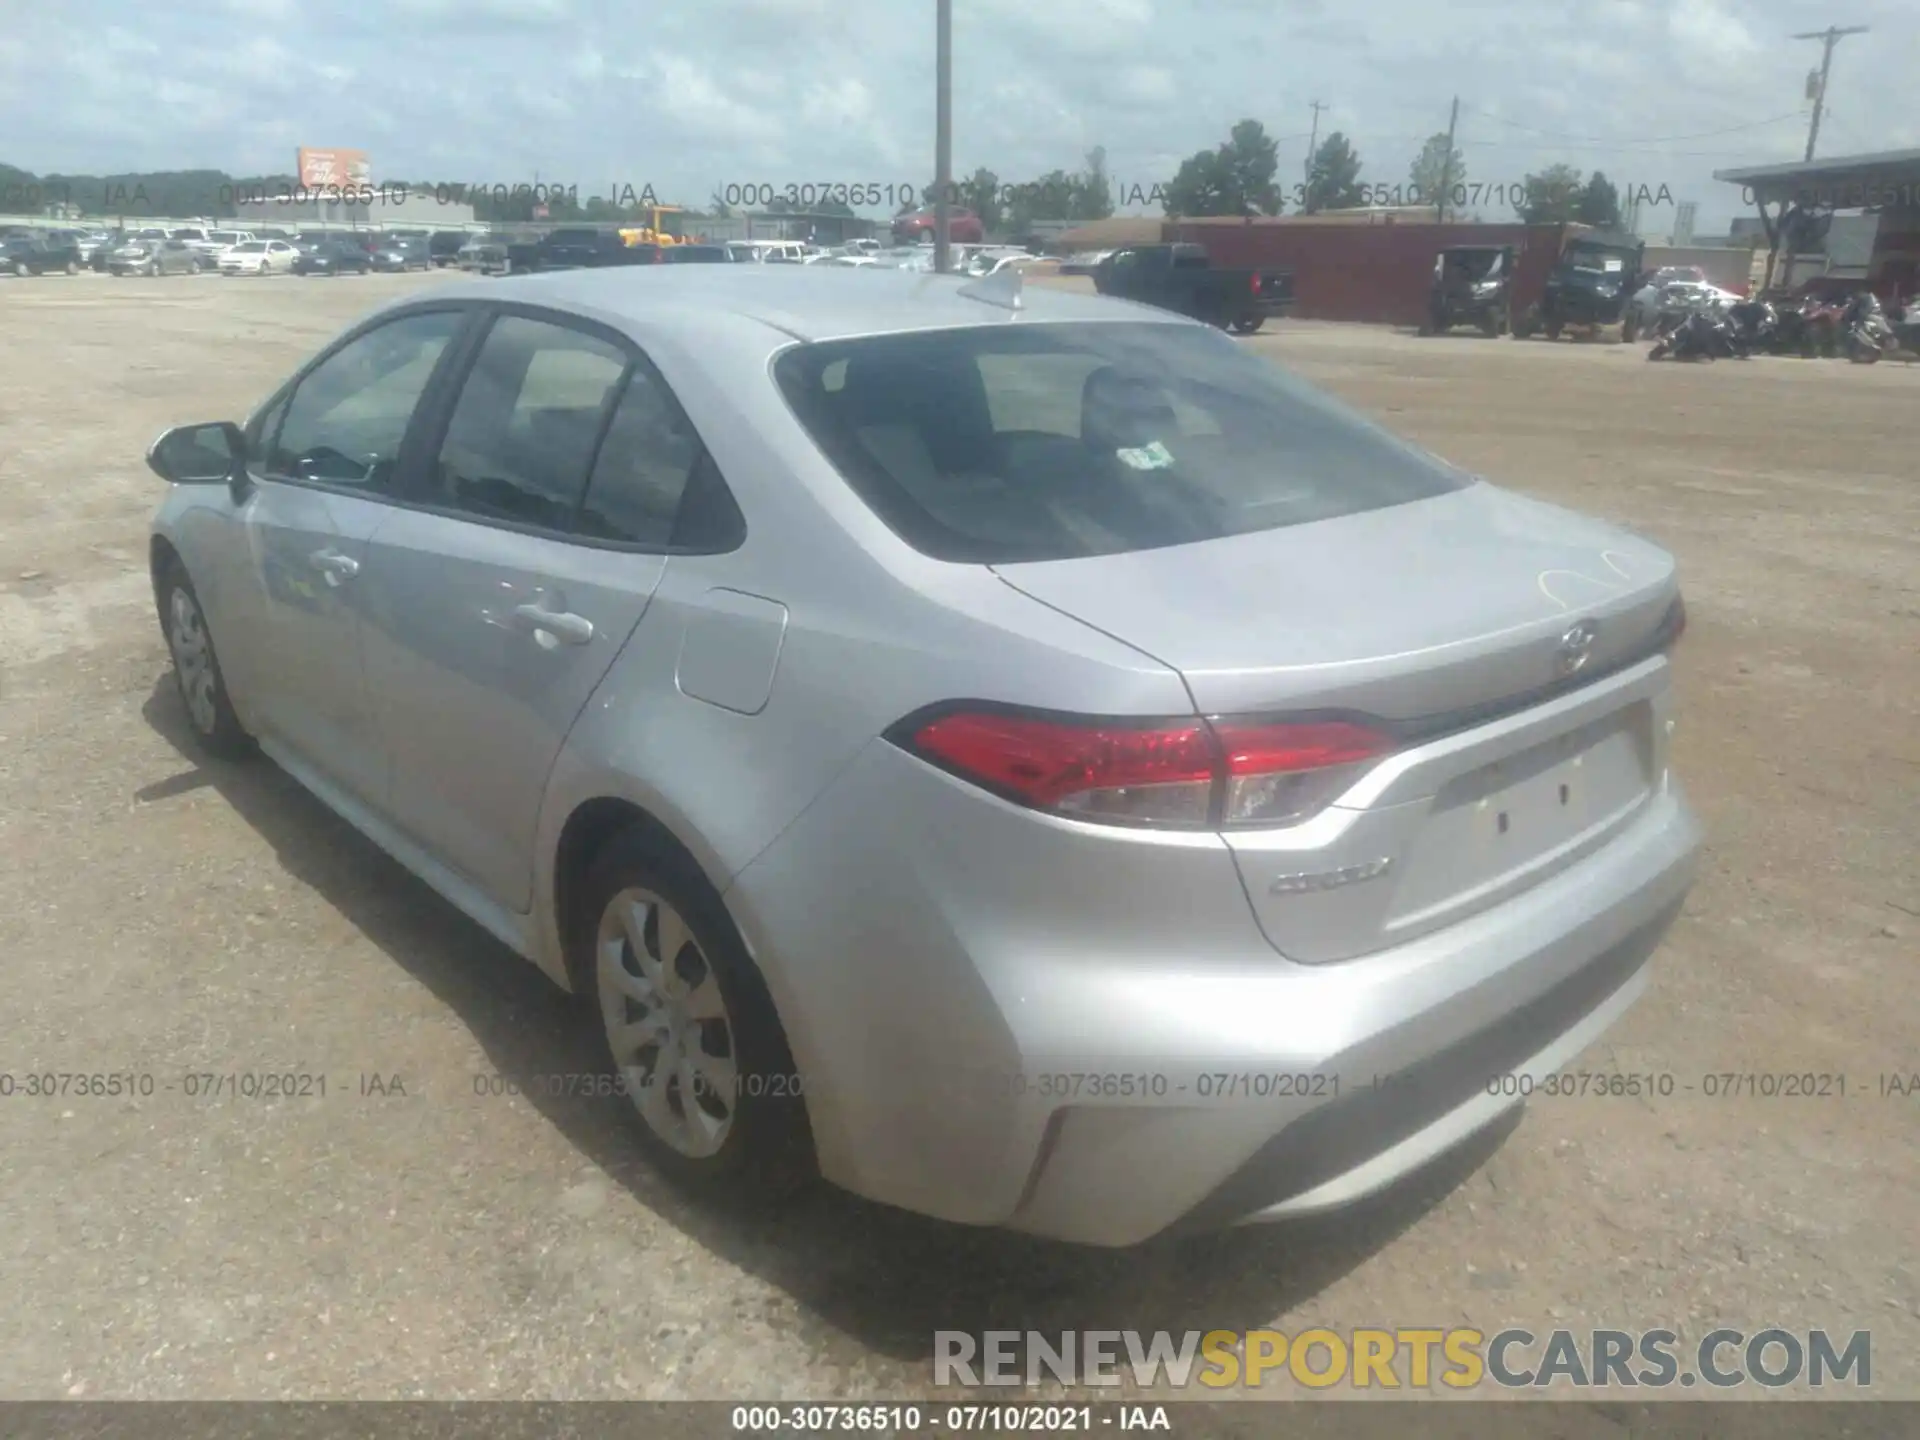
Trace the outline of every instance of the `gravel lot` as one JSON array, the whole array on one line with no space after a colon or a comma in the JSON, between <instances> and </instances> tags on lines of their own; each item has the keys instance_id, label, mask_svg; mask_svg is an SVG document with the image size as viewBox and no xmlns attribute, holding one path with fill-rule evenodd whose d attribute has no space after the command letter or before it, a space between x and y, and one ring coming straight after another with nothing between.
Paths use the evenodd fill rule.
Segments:
<instances>
[{"instance_id":1,"label":"gravel lot","mask_svg":"<svg viewBox=\"0 0 1920 1440\"><path fill-rule=\"evenodd\" d=\"M1444 1171L1339 1221L1245 1231L1125 1254L1088 1253L924 1222L824 1192L778 1218L689 1207L636 1163L616 1102L475 1094L475 1080L578 1069L586 1031L556 991L266 765L203 767L189 750L147 589L145 523L161 491L140 456L165 424L238 416L322 340L379 299L436 279L111 280L0 280L0 931L9 974L0 1070L147 1073L162 1087L148 1099L0 1097L0 1394L10 1398L790 1397L925 1394L933 1329L1475 1325L1872 1329L1876 1393L1920 1398L1920 1099L1877 1096L1876 1076L1920 1071L1920 508L1920 371L1783 360L1696 367L1647 365L1640 346L1415 338L1373 328L1283 324L1252 341L1431 448L1500 482L1626 522L1676 550L1690 590L1676 765L1710 826L1710 857L1648 996L1585 1066L1696 1081L1707 1072L1845 1074L1848 1098L1536 1098L1520 1121ZM328 1095L289 1102L167 1092L190 1072L324 1072Z\"/></svg>"}]
</instances>

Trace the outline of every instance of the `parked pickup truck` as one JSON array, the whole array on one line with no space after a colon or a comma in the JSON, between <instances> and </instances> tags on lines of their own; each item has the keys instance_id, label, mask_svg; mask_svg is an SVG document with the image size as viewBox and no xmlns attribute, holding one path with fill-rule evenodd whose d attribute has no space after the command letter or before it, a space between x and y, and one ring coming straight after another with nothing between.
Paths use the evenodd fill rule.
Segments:
<instances>
[{"instance_id":1,"label":"parked pickup truck","mask_svg":"<svg viewBox=\"0 0 1920 1440\"><path fill-rule=\"evenodd\" d=\"M1293 275L1289 270L1215 269L1204 249L1195 243L1130 247L1114 250L1098 263L1093 278L1100 294L1143 302L1248 335L1260 329L1265 320L1286 314L1293 302Z\"/></svg>"},{"instance_id":2,"label":"parked pickup truck","mask_svg":"<svg viewBox=\"0 0 1920 1440\"><path fill-rule=\"evenodd\" d=\"M660 247L648 245L628 245L617 232L580 227L556 229L532 244L509 246L509 257L513 271L608 267L658 263Z\"/></svg>"}]
</instances>

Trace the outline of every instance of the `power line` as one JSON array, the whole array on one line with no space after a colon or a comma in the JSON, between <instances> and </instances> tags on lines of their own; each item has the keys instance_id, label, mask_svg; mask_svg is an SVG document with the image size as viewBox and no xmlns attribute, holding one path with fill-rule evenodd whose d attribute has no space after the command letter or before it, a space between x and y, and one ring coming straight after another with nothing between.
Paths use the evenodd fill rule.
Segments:
<instances>
[{"instance_id":1,"label":"power line","mask_svg":"<svg viewBox=\"0 0 1920 1440\"><path fill-rule=\"evenodd\" d=\"M1635 139L1575 134L1547 130L1506 119L1470 106L1462 106L1472 113L1500 125L1553 139L1590 142L1620 147L1639 145L1655 145L1711 138L1761 129L1788 120L1799 120L1801 112L1797 110L1761 120L1705 132Z\"/></svg>"}]
</instances>

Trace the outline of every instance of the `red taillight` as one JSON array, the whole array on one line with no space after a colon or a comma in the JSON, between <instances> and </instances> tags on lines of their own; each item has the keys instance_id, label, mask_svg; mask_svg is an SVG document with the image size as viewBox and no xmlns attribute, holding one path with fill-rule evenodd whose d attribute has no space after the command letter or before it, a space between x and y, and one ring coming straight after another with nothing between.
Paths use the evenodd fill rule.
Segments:
<instances>
[{"instance_id":1,"label":"red taillight","mask_svg":"<svg viewBox=\"0 0 1920 1440\"><path fill-rule=\"evenodd\" d=\"M896 738L909 749L946 770L1028 806L1088 820L1184 828L1275 826L1296 823L1321 809L1357 778L1357 767L1391 749L1391 739L1357 724L1340 721L1292 723L1190 719L1143 723L1124 720L1067 721L993 711L961 709L904 729Z\"/></svg>"},{"instance_id":2,"label":"red taillight","mask_svg":"<svg viewBox=\"0 0 1920 1440\"><path fill-rule=\"evenodd\" d=\"M1259 275L1256 273L1250 277L1250 289L1252 293L1257 294L1261 291L1261 281Z\"/></svg>"}]
</instances>

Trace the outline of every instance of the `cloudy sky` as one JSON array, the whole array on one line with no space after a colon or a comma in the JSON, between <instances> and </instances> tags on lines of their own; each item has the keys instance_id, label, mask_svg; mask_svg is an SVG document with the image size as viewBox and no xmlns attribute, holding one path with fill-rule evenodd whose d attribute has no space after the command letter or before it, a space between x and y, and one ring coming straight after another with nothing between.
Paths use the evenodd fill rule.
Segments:
<instances>
[{"instance_id":1,"label":"cloudy sky","mask_svg":"<svg viewBox=\"0 0 1920 1440\"><path fill-rule=\"evenodd\" d=\"M615 184L652 185L662 200L699 203L728 183L902 184L932 176L934 8L930 0L200 0L180 6L145 0L15 0L0 31L0 161L41 174L212 167L236 174L288 171L297 145L365 148L378 178L577 184L582 198ZM1920 4L1894 0L1579 0L954 0L956 172L985 164L1006 181L1075 166L1089 147L1104 145L1113 177L1130 192L1170 178L1184 154L1219 142L1238 119L1256 117L1279 139L1283 181L1298 180L1318 99L1321 133L1339 128L1356 142L1368 181L1404 182L1412 155L1461 98L1460 137L1474 183L1499 187L1557 159L1699 204L1701 227L1740 212L1738 191L1711 178L1714 168L1799 159L1806 136L1805 78L1821 47L1788 36L1835 22L1873 27L1838 47L1821 155L1920 146L1913 85L1920 68Z\"/></svg>"}]
</instances>

